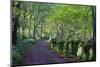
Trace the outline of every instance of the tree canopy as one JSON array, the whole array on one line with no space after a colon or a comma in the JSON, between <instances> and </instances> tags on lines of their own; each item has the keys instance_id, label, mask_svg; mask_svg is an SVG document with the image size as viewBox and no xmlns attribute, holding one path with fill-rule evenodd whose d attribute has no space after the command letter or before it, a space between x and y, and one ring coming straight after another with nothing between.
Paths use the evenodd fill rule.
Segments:
<instances>
[{"instance_id":1,"label":"tree canopy","mask_svg":"<svg viewBox=\"0 0 100 67\"><path fill-rule=\"evenodd\" d=\"M95 43L92 42L95 42L96 32L93 31L95 31L95 27L96 21L95 23L96 18L95 13L96 13L95 8L95 6L83 5L77 5L63 4L51 3L33 2L17 1L13 0L15 1L12 1L12 17L14 21L12 22L14 25L13 30L13 34L17 34L13 36L16 39L14 40L23 39L36 39L36 40L44 38L53 39L52 41L55 44L50 44L50 47L56 51L66 56L70 55L69 54L74 56L79 55L81 54L82 56L80 57L84 58L84 56L88 57L88 60L93 59L90 56L94 56L92 55L95 54L95 48L92 47L95 47ZM89 52L85 53L85 51L86 50ZM54 40L54 39L56 40L55 43ZM16 42L15 40L14 42ZM87 46L88 44L88 48ZM82 53L79 53L80 52ZM88 55L89 54L89 57Z\"/></svg>"}]
</instances>

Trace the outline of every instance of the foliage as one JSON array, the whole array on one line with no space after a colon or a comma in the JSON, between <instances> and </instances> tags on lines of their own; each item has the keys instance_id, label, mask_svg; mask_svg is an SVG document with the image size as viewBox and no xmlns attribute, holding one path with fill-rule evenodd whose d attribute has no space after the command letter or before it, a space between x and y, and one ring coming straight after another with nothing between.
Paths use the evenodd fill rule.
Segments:
<instances>
[{"instance_id":1,"label":"foliage","mask_svg":"<svg viewBox=\"0 0 100 67\"><path fill-rule=\"evenodd\" d=\"M13 60L12 58L13 64L18 64L21 60L23 57L24 55L25 57L25 55L29 50L35 42L35 40L31 39L27 39L23 40L19 39L21 40L18 40L17 45L13 48L12 55Z\"/></svg>"},{"instance_id":2,"label":"foliage","mask_svg":"<svg viewBox=\"0 0 100 67\"><path fill-rule=\"evenodd\" d=\"M80 57L82 59L92 60L93 54L95 54L95 48L92 47L95 47L95 43L91 43L95 41L94 40L90 42L90 40L95 36L94 27L95 15L95 8L94 6L90 6L86 5L85 6L81 5L72 5L62 4L48 3L30 2L18 1L14 1L13 4L12 8L13 16L16 16L18 18L19 22L15 22L15 23L19 23L19 27L17 29L17 39L19 38L23 40L24 41L19 41L17 40L18 45L16 45L16 49L17 49L15 54L18 54L14 57L19 57L21 55L25 54L24 50L28 50L28 47L31 45L26 45L30 43L29 42L27 39L32 39L37 40L35 39L49 38L50 43L49 47L50 47L61 54L66 55L64 56ZM81 46L80 47L80 42L83 45ZM17 52L17 51L21 53L20 54L18 53ZM84 50L87 49L86 51ZM88 53L85 52L87 51ZM24 40L25 39L27 40ZM86 57L88 58L85 58Z\"/></svg>"}]
</instances>

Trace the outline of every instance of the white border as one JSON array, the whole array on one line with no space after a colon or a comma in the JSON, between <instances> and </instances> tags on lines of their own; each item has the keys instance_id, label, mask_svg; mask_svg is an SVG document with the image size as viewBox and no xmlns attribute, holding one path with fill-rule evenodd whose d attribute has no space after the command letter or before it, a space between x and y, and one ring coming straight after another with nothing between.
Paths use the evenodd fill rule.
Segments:
<instances>
[{"instance_id":1,"label":"white border","mask_svg":"<svg viewBox=\"0 0 100 67\"><path fill-rule=\"evenodd\" d=\"M22 1L31 1L44 2L50 2L57 3L61 3L74 4L81 4L88 5L86 4L91 5L96 5L96 1L94 0L19 0Z\"/></svg>"},{"instance_id":2,"label":"white border","mask_svg":"<svg viewBox=\"0 0 100 67\"><path fill-rule=\"evenodd\" d=\"M0 3L0 67L10 67L10 0L1 0ZM46 2L52 2L57 3L55 2L59 3L58 2L62 3L73 4L80 4L84 5L82 4L87 5L96 5L97 7L97 61L95 62L90 62L76 63L59 64L47 65L39 65L39 66L37 65L37 67L41 66L39 67L53 67L51 66L58 67L56 66L61 67L86 67L84 66L89 67L98 67L100 63L100 51L99 53L100 49L100 42L99 44L100 36L100 29L99 31L100 27L100 3L99 5L100 1L100 0L35 0L33 1L36 1L41 2L39 1ZM32 66L26 66L29 67L34 67ZM26 0L28 1L30 0L28 0ZM32 2L33 0L31 0Z\"/></svg>"},{"instance_id":3,"label":"white border","mask_svg":"<svg viewBox=\"0 0 100 67\"><path fill-rule=\"evenodd\" d=\"M1 0L0 3L0 67L5 67L9 66L10 62L10 0Z\"/></svg>"}]
</instances>

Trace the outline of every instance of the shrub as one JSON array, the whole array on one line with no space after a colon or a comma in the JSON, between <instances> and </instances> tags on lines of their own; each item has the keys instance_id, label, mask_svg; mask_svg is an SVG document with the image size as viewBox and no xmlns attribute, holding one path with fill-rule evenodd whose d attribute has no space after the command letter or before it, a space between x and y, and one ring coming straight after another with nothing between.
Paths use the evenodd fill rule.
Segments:
<instances>
[{"instance_id":1,"label":"shrub","mask_svg":"<svg viewBox=\"0 0 100 67\"><path fill-rule=\"evenodd\" d=\"M12 58L13 64L17 64L22 58L22 56L18 51L14 50L13 52L12 50Z\"/></svg>"},{"instance_id":2,"label":"shrub","mask_svg":"<svg viewBox=\"0 0 100 67\"><path fill-rule=\"evenodd\" d=\"M22 39L18 40L17 41L17 45L13 47L15 47L12 52L12 58L13 64L17 64L20 63L21 59L25 56L23 55L27 55L26 54L35 42L35 40L33 39L28 39L20 40Z\"/></svg>"}]
</instances>

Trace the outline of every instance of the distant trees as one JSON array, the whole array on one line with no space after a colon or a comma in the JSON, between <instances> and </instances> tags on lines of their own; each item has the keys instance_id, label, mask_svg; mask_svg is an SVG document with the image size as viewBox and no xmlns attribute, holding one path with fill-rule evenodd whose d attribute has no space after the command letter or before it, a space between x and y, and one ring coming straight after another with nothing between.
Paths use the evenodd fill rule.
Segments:
<instances>
[{"instance_id":1,"label":"distant trees","mask_svg":"<svg viewBox=\"0 0 100 67\"><path fill-rule=\"evenodd\" d=\"M16 1L12 4L16 4L14 5L13 6L13 14L17 16L18 18L17 22L18 20L20 25L19 28L20 29L16 31L19 31L19 35L21 35L24 40L26 37L34 37L32 38L38 37L42 37L42 29L45 22L45 18L48 13L50 8L49 9L49 5L37 3L29 3L31 2L27 3L27 2ZM16 6L19 5L19 7Z\"/></svg>"}]
</instances>

